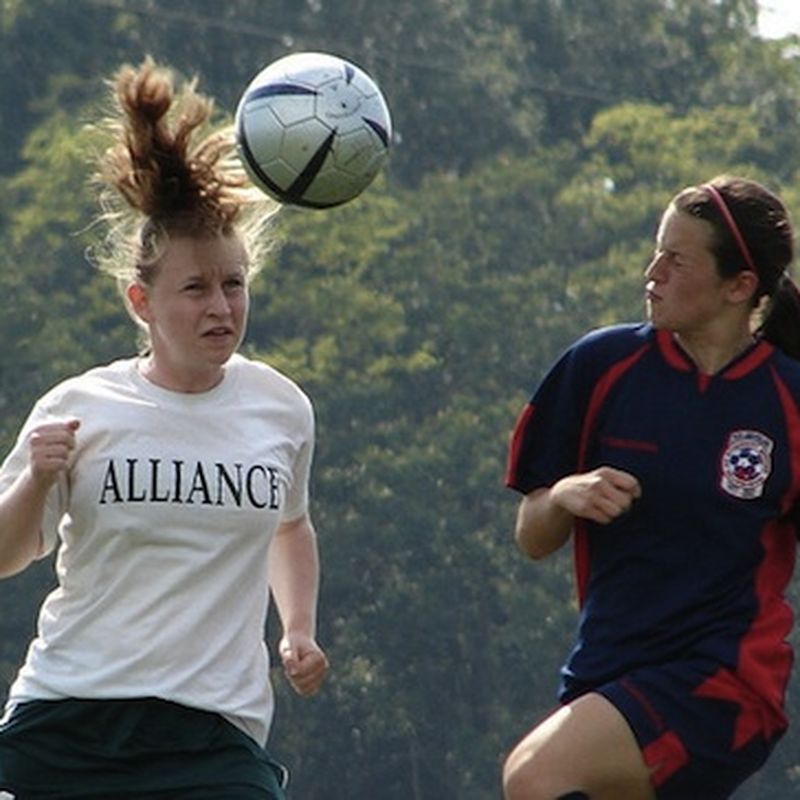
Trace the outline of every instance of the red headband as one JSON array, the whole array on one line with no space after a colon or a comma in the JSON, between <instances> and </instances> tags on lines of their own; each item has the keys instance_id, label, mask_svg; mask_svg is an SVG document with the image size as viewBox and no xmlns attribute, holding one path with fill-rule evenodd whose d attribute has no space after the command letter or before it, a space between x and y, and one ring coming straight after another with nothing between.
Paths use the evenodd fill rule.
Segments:
<instances>
[{"instance_id":1,"label":"red headband","mask_svg":"<svg viewBox=\"0 0 800 800\"><path fill-rule=\"evenodd\" d=\"M724 199L719 191L712 184L703 184L701 188L707 192L722 215L732 236L736 242L742 256L749 270L757 274L756 268L748 247Z\"/></svg>"}]
</instances>

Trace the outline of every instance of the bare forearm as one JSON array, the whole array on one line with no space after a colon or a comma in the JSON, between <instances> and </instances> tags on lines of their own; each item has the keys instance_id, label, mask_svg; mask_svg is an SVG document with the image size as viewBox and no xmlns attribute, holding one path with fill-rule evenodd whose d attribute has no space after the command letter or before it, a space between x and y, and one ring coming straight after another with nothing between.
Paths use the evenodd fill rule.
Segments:
<instances>
[{"instance_id":1,"label":"bare forearm","mask_svg":"<svg viewBox=\"0 0 800 800\"><path fill-rule=\"evenodd\" d=\"M42 524L47 496L52 486L67 473L72 453L76 444L76 432L80 426L80 420L74 419L44 423L32 429L28 437L28 464L20 472L14 483L0 497L0 576L12 575L24 569L42 550Z\"/></svg>"},{"instance_id":2,"label":"bare forearm","mask_svg":"<svg viewBox=\"0 0 800 800\"><path fill-rule=\"evenodd\" d=\"M641 488L635 475L604 465L585 473L578 473L566 476L550 487L534 490L521 501L517 517L516 538L521 549L533 558L541 558L560 548L570 536L575 519L579 518L603 525L608 524L629 510L641 493Z\"/></svg>"},{"instance_id":3,"label":"bare forearm","mask_svg":"<svg viewBox=\"0 0 800 800\"><path fill-rule=\"evenodd\" d=\"M6 577L22 571L36 558L41 549L41 525L48 488L35 481L28 470L24 470L15 482L0 498L0 577Z\"/></svg>"},{"instance_id":4,"label":"bare forearm","mask_svg":"<svg viewBox=\"0 0 800 800\"><path fill-rule=\"evenodd\" d=\"M271 590L280 616L284 631L302 633L313 638L316 633L316 618L319 583L319 564L316 535L312 525L306 517L300 520L281 525L271 546L269 580Z\"/></svg>"},{"instance_id":5,"label":"bare forearm","mask_svg":"<svg viewBox=\"0 0 800 800\"><path fill-rule=\"evenodd\" d=\"M296 692L303 696L308 696L318 691L329 669L327 656L316 641L316 615L319 579L319 566L316 535L308 516L298 520L282 524L277 531L271 547L269 581L283 627L283 634L279 646L279 652L287 679Z\"/></svg>"},{"instance_id":6,"label":"bare forearm","mask_svg":"<svg viewBox=\"0 0 800 800\"><path fill-rule=\"evenodd\" d=\"M554 502L551 489L543 488L534 491L524 497L518 509L515 532L515 539L520 549L531 558L543 558L562 547L571 534L574 519L573 515Z\"/></svg>"}]
</instances>

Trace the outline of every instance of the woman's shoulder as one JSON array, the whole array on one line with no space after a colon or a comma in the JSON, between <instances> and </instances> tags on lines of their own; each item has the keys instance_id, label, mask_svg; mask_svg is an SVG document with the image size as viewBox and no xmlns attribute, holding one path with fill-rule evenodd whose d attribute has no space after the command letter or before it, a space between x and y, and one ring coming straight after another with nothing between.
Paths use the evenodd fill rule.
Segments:
<instances>
[{"instance_id":1,"label":"woman's shoulder","mask_svg":"<svg viewBox=\"0 0 800 800\"><path fill-rule=\"evenodd\" d=\"M112 386L130 382L132 373L135 369L136 358L126 358L104 364L93 366L80 373L65 377L50 388L41 396L39 403L50 404L61 402L67 397L78 395L90 395L102 392Z\"/></svg>"},{"instance_id":2,"label":"woman's shoulder","mask_svg":"<svg viewBox=\"0 0 800 800\"><path fill-rule=\"evenodd\" d=\"M642 348L651 345L655 340L655 331L649 323L625 323L597 328L583 335L572 345L568 352L571 357L580 361L587 359L595 364L610 363L624 358Z\"/></svg>"},{"instance_id":3,"label":"woman's shoulder","mask_svg":"<svg viewBox=\"0 0 800 800\"><path fill-rule=\"evenodd\" d=\"M787 354L782 350L772 345L773 349L771 360L771 364L784 383L788 386L794 396L800 400L800 361Z\"/></svg>"},{"instance_id":4,"label":"woman's shoulder","mask_svg":"<svg viewBox=\"0 0 800 800\"><path fill-rule=\"evenodd\" d=\"M611 368L643 348L650 347L654 339L654 331L648 323L625 323L593 329L572 343L554 362L547 373L545 382L559 384L566 381L576 392L582 388L588 392L596 381Z\"/></svg>"},{"instance_id":5,"label":"woman's shoulder","mask_svg":"<svg viewBox=\"0 0 800 800\"><path fill-rule=\"evenodd\" d=\"M646 344L654 337L654 330L650 323L621 323L597 328L587 333L577 340L576 347L592 347L637 348Z\"/></svg>"},{"instance_id":6,"label":"woman's shoulder","mask_svg":"<svg viewBox=\"0 0 800 800\"><path fill-rule=\"evenodd\" d=\"M234 373L238 391L245 392L254 392L262 395L266 394L270 397L303 407L311 408L311 400L298 383L283 372L262 360L237 354L232 357L228 365L229 369Z\"/></svg>"}]
</instances>

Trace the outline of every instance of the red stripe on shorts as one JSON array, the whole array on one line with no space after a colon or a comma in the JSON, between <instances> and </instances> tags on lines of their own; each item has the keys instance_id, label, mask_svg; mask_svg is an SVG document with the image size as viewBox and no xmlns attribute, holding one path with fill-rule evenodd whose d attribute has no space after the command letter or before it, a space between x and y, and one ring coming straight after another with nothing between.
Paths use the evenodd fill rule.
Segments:
<instances>
[{"instance_id":1,"label":"red stripe on shorts","mask_svg":"<svg viewBox=\"0 0 800 800\"><path fill-rule=\"evenodd\" d=\"M689 760L689 755L680 739L675 732L669 730L642 750L645 761L652 771L651 776L652 785L657 788L663 784L673 775L686 765Z\"/></svg>"}]
</instances>

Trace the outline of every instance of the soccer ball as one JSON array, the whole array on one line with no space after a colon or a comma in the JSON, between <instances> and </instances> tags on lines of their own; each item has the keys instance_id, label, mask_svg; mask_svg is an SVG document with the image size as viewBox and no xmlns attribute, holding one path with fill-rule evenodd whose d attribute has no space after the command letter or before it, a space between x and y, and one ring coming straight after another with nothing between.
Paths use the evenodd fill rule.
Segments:
<instances>
[{"instance_id":1,"label":"soccer ball","mask_svg":"<svg viewBox=\"0 0 800 800\"><path fill-rule=\"evenodd\" d=\"M379 172L387 156L391 138L391 119L385 99L375 82L360 68L338 56L322 53L305 52L288 55L272 63L258 73L245 90L237 107L235 123L237 149L244 168L255 185L281 203L314 208L327 208L345 203L362 193Z\"/></svg>"}]
</instances>

